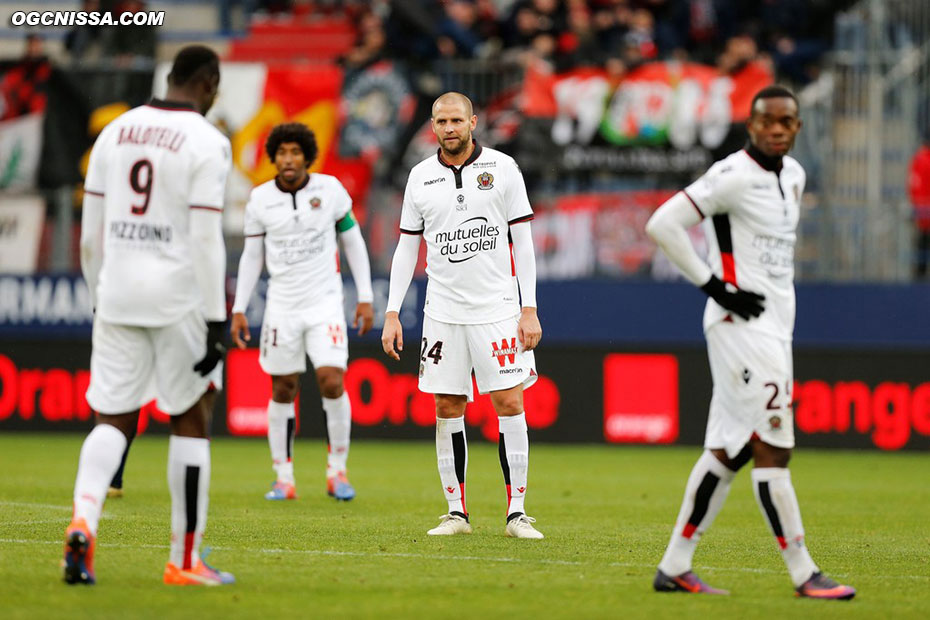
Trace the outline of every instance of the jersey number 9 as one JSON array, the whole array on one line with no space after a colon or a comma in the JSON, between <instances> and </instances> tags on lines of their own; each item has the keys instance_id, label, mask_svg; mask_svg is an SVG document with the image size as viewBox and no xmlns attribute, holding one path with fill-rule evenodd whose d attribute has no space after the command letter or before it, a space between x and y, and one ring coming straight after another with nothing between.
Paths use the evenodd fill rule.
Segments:
<instances>
[{"instance_id":1,"label":"jersey number 9","mask_svg":"<svg viewBox=\"0 0 930 620\"><path fill-rule=\"evenodd\" d=\"M133 191L137 194L143 195L144 199L141 205L132 204L131 212L136 215L143 215L147 209L149 204L153 182L153 167L150 161L146 159L142 159L135 162L130 170L129 179L130 185Z\"/></svg>"}]
</instances>

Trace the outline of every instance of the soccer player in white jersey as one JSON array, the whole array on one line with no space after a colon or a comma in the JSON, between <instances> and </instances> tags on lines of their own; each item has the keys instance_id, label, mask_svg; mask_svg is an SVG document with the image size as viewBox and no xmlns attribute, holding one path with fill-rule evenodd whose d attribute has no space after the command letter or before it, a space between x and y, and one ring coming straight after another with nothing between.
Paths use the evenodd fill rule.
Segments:
<instances>
[{"instance_id":1,"label":"soccer player in white jersey","mask_svg":"<svg viewBox=\"0 0 930 620\"><path fill-rule=\"evenodd\" d=\"M429 535L452 535L472 532L465 502L467 456L464 417L467 402L473 400L472 370L480 393L488 393L499 418L499 455L508 497L506 535L521 538L543 539L524 510L528 465L528 438L522 391L536 381L534 352L542 333L536 309L536 270L530 224L533 214L520 170L512 157L477 144L471 137L478 120L467 97L458 93L446 93L433 102L431 126L440 144L437 154L416 165L409 174L402 209L399 242L392 261L389 298L382 336L383 351L397 361L404 344L398 313L414 273L421 237L426 238L428 283L422 340L420 344L419 389L435 395L437 417L436 444L439 475L449 509L438 526L428 531Z\"/></svg>"},{"instance_id":2,"label":"soccer player in white jersey","mask_svg":"<svg viewBox=\"0 0 930 620\"><path fill-rule=\"evenodd\" d=\"M167 473L171 500L171 546L163 580L170 585L231 584L233 576L206 565L198 554L206 522L210 474L209 413L204 403L212 371L222 358L225 319L225 251L221 223L226 179L231 163L230 141L202 117L213 103L219 85L219 61L214 51L202 46L187 46L176 55L168 81L167 98L130 110L105 127L93 148L86 177L82 219L81 264L95 310L88 402L96 414L97 424L83 443L74 490L74 514L65 536L64 578L67 583L94 584L93 558L98 525L107 489L138 419L138 408L150 399L153 380L159 408L171 415Z\"/></svg>"},{"instance_id":3,"label":"soccer player in white jersey","mask_svg":"<svg viewBox=\"0 0 930 620\"><path fill-rule=\"evenodd\" d=\"M679 591L723 594L728 592L707 586L692 570L692 557L699 540L721 509L735 474L751 458L754 462L751 478L758 505L777 542L798 596L839 599L851 599L856 591L823 575L807 551L800 511L787 467L794 442L791 390L793 381L792 342L795 315L794 250L805 172L798 162L787 155L801 126L797 100L790 90L772 85L754 95L747 127L750 138L747 147L714 164L703 176L663 204L652 216L645 230L690 281L708 294L703 323L713 381L713 392L705 438L705 450L692 470L669 545L658 567L653 587L658 591ZM711 248L709 265L702 261L690 243L686 230L704 220Z\"/></svg>"},{"instance_id":4,"label":"soccer player in white jersey","mask_svg":"<svg viewBox=\"0 0 930 620\"><path fill-rule=\"evenodd\" d=\"M245 311L265 261L270 275L260 343L260 365L272 377L272 397L268 405L268 439L276 478L265 498L273 501L297 498L293 464L293 441L295 429L295 405L299 377L305 370L308 355L314 367L327 423L328 451L326 474L328 494L338 500L350 501L356 494L346 475L351 425L351 406L343 384L348 355L342 283L337 238L342 244L359 294L352 327L358 326L360 335L369 331L373 325L372 292L369 261L365 242L353 215L351 198L338 179L329 175L307 172L317 155L315 135L304 124L292 123L275 126L266 142L266 152L278 170L276 178L253 189L246 210L244 229L245 243L240 262L231 329L233 342L243 350L250 338Z\"/></svg>"}]
</instances>

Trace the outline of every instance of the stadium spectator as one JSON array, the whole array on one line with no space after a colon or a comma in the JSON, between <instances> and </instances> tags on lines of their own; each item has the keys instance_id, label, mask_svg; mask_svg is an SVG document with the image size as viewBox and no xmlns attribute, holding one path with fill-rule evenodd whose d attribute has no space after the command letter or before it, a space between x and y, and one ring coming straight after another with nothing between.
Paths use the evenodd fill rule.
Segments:
<instances>
[{"instance_id":1,"label":"stadium spectator","mask_svg":"<svg viewBox=\"0 0 930 620\"><path fill-rule=\"evenodd\" d=\"M375 11L366 10L360 14L357 23L357 36L355 44L351 50L341 60L347 69L362 69L384 57L387 38L382 19Z\"/></svg>"},{"instance_id":2,"label":"stadium spectator","mask_svg":"<svg viewBox=\"0 0 930 620\"><path fill-rule=\"evenodd\" d=\"M385 25L388 42L387 46L393 57L408 59L417 65L437 57L439 53L437 45L438 32L437 25L443 16L442 7L431 0L391 0L389 15Z\"/></svg>"},{"instance_id":3,"label":"stadium spectator","mask_svg":"<svg viewBox=\"0 0 930 620\"><path fill-rule=\"evenodd\" d=\"M253 14L257 11L259 4L259 0L218 0L219 19L222 33L228 35L234 32L233 8L239 6L245 26L249 23Z\"/></svg>"},{"instance_id":4,"label":"stadium spectator","mask_svg":"<svg viewBox=\"0 0 930 620\"><path fill-rule=\"evenodd\" d=\"M104 45L104 56L114 58L118 66L127 66L135 64L147 64L154 61L157 43L157 27L149 24L141 25L133 25L107 29ZM118 4L114 12L118 16L124 13L132 13L143 12L148 9L142 0L125 0Z\"/></svg>"},{"instance_id":5,"label":"stadium spectator","mask_svg":"<svg viewBox=\"0 0 930 620\"><path fill-rule=\"evenodd\" d=\"M98 24L94 25L87 24L73 27L66 35L64 44L72 60L76 62L90 58L97 58L102 51L104 27ZM93 12L102 10L100 0L83 0L80 11Z\"/></svg>"},{"instance_id":6,"label":"stadium spectator","mask_svg":"<svg viewBox=\"0 0 930 620\"><path fill-rule=\"evenodd\" d=\"M930 134L926 134L922 144L911 160L909 178L909 195L914 213L914 219L917 235L916 270L917 277L922 279L927 277L928 269L930 262Z\"/></svg>"},{"instance_id":7,"label":"stadium spectator","mask_svg":"<svg viewBox=\"0 0 930 620\"><path fill-rule=\"evenodd\" d=\"M444 5L445 13L438 25L437 47L442 55L446 57L476 57L484 42L480 32L476 28L478 17L477 6L473 0L448 0Z\"/></svg>"}]
</instances>

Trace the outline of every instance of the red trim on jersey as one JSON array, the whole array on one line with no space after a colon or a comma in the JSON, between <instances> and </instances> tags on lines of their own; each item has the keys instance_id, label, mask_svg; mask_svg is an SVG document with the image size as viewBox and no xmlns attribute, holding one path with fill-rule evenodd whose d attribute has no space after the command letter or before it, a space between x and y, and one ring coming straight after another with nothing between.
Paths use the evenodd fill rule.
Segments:
<instances>
[{"instance_id":1,"label":"red trim on jersey","mask_svg":"<svg viewBox=\"0 0 930 620\"><path fill-rule=\"evenodd\" d=\"M511 241L509 244L510 263L511 265L512 276L516 277L515 262L513 252L513 244Z\"/></svg>"},{"instance_id":2,"label":"red trim on jersey","mask_svg":"<svg viewBox=\"0 0 930 620\"><path fill-rule=\"evenodd\" d=\"M217 207L201 205L190 205L190 208L193 209L207 210L222 213L223 209L221 207Z\"/></svg>"},{"instance_id":3,"label":"red trim on jersey","mask_svg":"<svg viewBox=\"0 0 930 620\"><path fill-rule=\"evenodd\" d=\"M697 526L688 522L683 529L681 536L687 539L691 539L693 535L697 528Z\"/></svg>"},{"instance_id":4,"label":"red trim on jersey","mask_svg":"<svg viewBox=\"0 0 930 620\"><path fill-rule=\"evenodd\" d=\"M737 282L733 243L729 217L729 214L716 214L712 219L718 246L721 256L722 272L722 280L737 287Z\"/></svg>"},{"instance_id":5,"label":"red trim on jersey","mask_svg":"<svg viewBox=\"0 0 930 620\"><path fill-rule=\"evenodd\" d=\"M735 263L733 253L721 252L721 258L723 273L723 281L737 286Z\"/></svg>"},{"instance_id":6,"label":"red trim on jersey","mask_svg":"<svg viewBox=\"0 0 930 620\"><path fill-rule=\"evenodd\" d=\"M335 252L335 259L336 273L341 273L340 255L338 249Z\"/></svg>"},{"instance_id":7,"label":"red trim on jersey","mask_svg":"<svg viewBox=\"0 0 930 620\"><path fill-rule=\"evenodd\" d=\"M685 190L681 190L681 193L684 194L689 201L697 211L703 220L705 216L704 214L698 205L694 200Z\"/></svg>"},{"instance_id":8,"label":"red trim on jersey","mask_svg":"<svg viewBox=\"0 0 930 620\"><path fill-rule=\"evenodd\" d=\"M84 193L87 194L100 197L104 197L104 193L84 188Z\"/></svg>"},{"instance_id":9,"label":"red trim on jersey","mask_svg":"<svg viewBox=\"0 0 930 620\"><path fill-rule=\"evenodd\" d=\"M534 219L534 215L533 213L517 218L508 222L509 227L519 223L530 221Z\"/></svg>"},{"instance_id":10,"label":"red trim on jersey","mask_svg":"<svg viewBox=\"0 0 930 620\"><path fill-rule=\"evenodd\" d=\"M191 558L192 554L194 537L194 532L188 532L185 534L184 547L184 552L182 564L182 569L186 570L190 570L192 566Z\"/></svg>"}]
</instances>

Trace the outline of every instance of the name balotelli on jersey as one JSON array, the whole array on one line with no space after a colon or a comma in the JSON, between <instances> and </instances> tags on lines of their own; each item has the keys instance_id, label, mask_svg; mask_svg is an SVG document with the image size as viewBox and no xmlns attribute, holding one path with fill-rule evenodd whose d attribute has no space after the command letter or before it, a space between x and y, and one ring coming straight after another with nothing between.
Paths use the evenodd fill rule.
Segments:
<instances>
[{"instance_id":1,"label":"name balotelli on jersey","mask_svg":"<svg viewBox=\"0 0 930 620\"><path fill-rule=\"evenodd\" d=\"M226 179L231 163L230 142L224 136L189 105L155 100L126 112L106 126L92 149L85 181L85 192L102 198L104 246L97 290L97 315L110 322L132 325L155 326L171 324L203 303L192 265L190 223L192 210L222 211Z\"/></svg>"}]
</instances>

